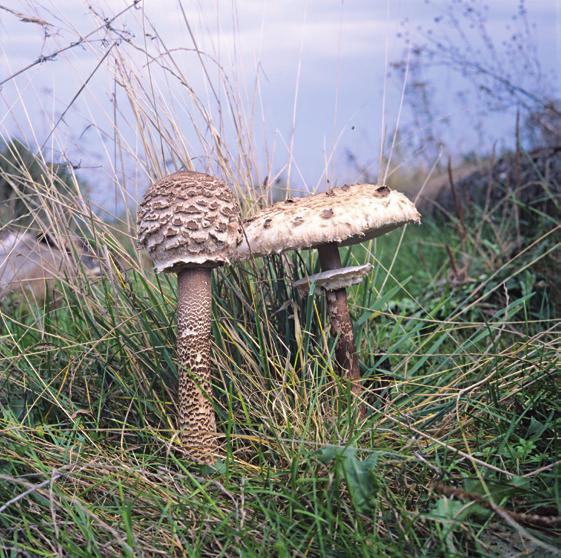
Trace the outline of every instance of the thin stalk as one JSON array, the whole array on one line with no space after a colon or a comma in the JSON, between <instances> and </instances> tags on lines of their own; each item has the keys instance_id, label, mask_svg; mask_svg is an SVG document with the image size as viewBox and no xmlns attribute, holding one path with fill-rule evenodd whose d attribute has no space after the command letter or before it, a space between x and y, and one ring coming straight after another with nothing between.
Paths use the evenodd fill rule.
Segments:
<instances>
[{"instance_id":1,"label":"thin stalk","mask_svg":"<svg viewBox=\"0 0 561 558\"><path fill-rule=\"evenodd\" d=\"M355 344L351 318L349 313L346 289L342 288L334 291L326 291L327 306L330 322L330 328L332 336L338 339L335 348L335 357L341 372L352 381L351 392L359 397L363 389L360 380L360 369ZM337 244L331 243L318 248L320 265L323 272L341 268L342 266Z\"/></svg>"}]
</instances>

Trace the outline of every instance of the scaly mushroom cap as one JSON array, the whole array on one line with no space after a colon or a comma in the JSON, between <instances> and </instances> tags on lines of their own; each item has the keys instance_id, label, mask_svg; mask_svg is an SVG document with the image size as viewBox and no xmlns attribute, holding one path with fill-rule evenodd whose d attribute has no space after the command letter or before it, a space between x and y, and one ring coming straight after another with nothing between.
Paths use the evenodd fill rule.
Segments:
<instances>
[{"instance_id":1,"label":"scaly mushroom cap","mask_svg":"<svg viewBox=\"0 0 561 558\"><path fill-rule=\"evenodd\" d=\"M241 241L241 226L239 208L234 197L229 189L221 180L205 174L189 171L180 171L158 180L148 189L138 209L138 243L145 248L154 261L157 272L176 272L183 267L201 266L212 267L228 262L236 247Z\"/></svg>"},{"instance_id":2,"label":"scaly mushroom cap","mask_svg":"<svg viewBox=\"0 0 561 558\"><path fill-rule=\"evenodd\" d=\"M364 241L381 235L407 223L420 223L420 215L415 206L405 195L384 186L368 184L360 184L352 186L348 185L305 197L281 202L263 210L253 217L244 222L244 238L237 250L236 258L243 259L253 256L264 256L289 250L315 247L330 243L348 245Z\"/></svg>"}]
</instances>

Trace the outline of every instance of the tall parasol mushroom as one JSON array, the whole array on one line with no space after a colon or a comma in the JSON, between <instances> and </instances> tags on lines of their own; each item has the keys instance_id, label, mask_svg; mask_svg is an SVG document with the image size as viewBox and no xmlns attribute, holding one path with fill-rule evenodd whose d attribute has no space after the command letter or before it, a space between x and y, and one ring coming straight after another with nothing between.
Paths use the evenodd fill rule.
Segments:
<instances>
[{"instance_id":1,"label":"tall parasol mushroom","mask_svg":"<svg viewBox=\"0 0 561 558\"><path fill-rule=\"evenodd\" d=\"M241 228L239 208L231 192L222 181L206 174L188 171L180 171L156 181L147 191L138 209L138 241L153 259L157 272L174 272L178 274L177 345L179 368L179 424L182 440L192 458L207 463L214 463L217 446L215 416L210 400L211 282L212 269L228 262L241 239Z\"/></svg>"},{"instance_id":2,"label":"tall parasol mushroom","mask_svg":"<svg viewBox=\"0 0 561 558\"><path fill-rule=\"evenodd\" d=\"M349 185L301 198L286 200L263 210L252 218L244 222L244 239L238 248L236 258L241 259L268 255L294 249L317 248L322 272L316 278L323 284L326 294L331 333L338 338L335 354L338 365L351 380L353 394L361 394L360 374L346 292L346 287L357 282L369 270L364 268L342 268L338 247L362 242L384 234L407 223L420 223L420 215L411 201L404 195L385 186L366 184Z\"/></svg>"}]
</instances>

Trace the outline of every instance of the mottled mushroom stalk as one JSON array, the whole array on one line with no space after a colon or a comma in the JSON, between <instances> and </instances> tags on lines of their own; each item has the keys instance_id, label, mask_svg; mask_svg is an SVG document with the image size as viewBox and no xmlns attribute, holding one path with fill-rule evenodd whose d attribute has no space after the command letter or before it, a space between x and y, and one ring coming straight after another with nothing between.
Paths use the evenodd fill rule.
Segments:
<instances>
[{"instance_id":1,"label":"mottled mushroom stalk","mask_svg":"<svg viewBox=\"0 0 561 558\"><path fill-rule=\"evenodd\" d=\"M331 335L337 340L335 351L336 362L340 369L351 381L351 392L359 396L362 390L360 370L355 344L351 317L349 312L346 288L326 291L326 301L330 324ZM318 246L318 251L320 266L323 271L329 271L342 268L338 246L334 243Z\"/></svg>"},{"instance_id":2,"label":"mottled mushroom stalk","mask_svg":"<svg viewBox=\"0 0 561 558\"><path fill-rule=\"evenodd\" d=\"M231 192L223 182L209 175L183 170L158 180L148 189L138 211L138 230L139 242L153 258L157 272L176 272L178 276L177 339L179 382L178 410L181 439L189 455L195 460L210 464L215 461L218 450L216 423L212 403L210 372L211 323L212 317L211 282L212 268L227 263L241 240L241 225L238 206Z\"/></svg>"},{"instance_id":3,"label":"mottled mushroom stalk","mask_svg":"<svg viewBox=\"0 0 561 558\"><path fill-rule=\"evenodd\" d=\"M358 358L355 348L352 323L348 309L346 293L346 288L360 283L372 270L372 265L368 263L359 266L341 267L341 263L337 244L331 244L318 247L319 256L322 272L310 275L293 282L293 286L303 295L310 289L312 284L316 285L316 290L325 294L332 336L337 339L335 354L337 364L342 373L351 380L351 392L358 396L362 391ZM364 407L359 405L359 417L364 416Z\"/></svg>"},{"instance_id":4,"label":"mottled mushroom stalk","mask_svg":"<svg viewBox=\"0 0 561 558\"><path fill-rule=\"evenodd\" d=\"M183 442L193 456L204 463L212 463L217 452L216 433L216 423L211 401L210 351L212 315L211 282L212 268L185 268L178 272L177 339L177 348L179 372L179 427Z\"/></svg>"}]
</instances>

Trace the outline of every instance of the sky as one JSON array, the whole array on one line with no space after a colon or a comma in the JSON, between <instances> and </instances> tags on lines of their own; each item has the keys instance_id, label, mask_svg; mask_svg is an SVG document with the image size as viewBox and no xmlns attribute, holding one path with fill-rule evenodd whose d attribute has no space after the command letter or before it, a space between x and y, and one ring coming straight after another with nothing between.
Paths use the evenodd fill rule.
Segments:
<instances>
[{"instance_id":1,"label":"sky","mask_svg":"<svg viewBox=\"0 0 561 558\"><path fill-rule=\"evenodd\" d=\"M156 147L148 155L121 80L115 78L117 67L138 79L138 86L152 92L155 102L140 100L147 112L157 116L171 114L177 126L170 129L201 170L212 169L217 153L206 145L210 131L196 132L196 126L202 126L201 111L209 113L234 157L240 158L239 151L251 152L257 163L250 180L259 181L279 177L296 189L307 190L352 180L357 170L349 166L348 152L363 166L376 175L382 136L401 125L405 130L412 116L402 104L403 74L392 71L389 63L411 57L407 36L417 40L424 29L442 33L435 21L454 0L197 0L144 0L111 23L113 32L102 29L90 36L87 42L36 65L1 86L0 134L5 139L17 136L54 159L67 158L80 168L77 172L88 181L95 204L121 211L124 198L113 195L117 175L122 174L119 187L130 197L132 206L150 180L142 162L159 156ZM79 40L131 3L119 0L3 0L0 4L0 82L42 57ZM457 93L471 85L449 66L430 70L432 100L438 117L446 117L445 135L459 152L508 141L513 125L512 115L491 114L485 146L470 124L470 107L457 103ZM561 0L527 0L528 20L535 24L536 55L554 93L558 93L561 62ZM518 0L489 0L488 30L498 45L510 36L511 15L517 11ZM173 53L182 84L169 73L158 69L155 59L148 64L142 48L155 55L159 43ZM228 90L243 109L236 122L228 108ZM129 155L115 158L115 117L118 124L119 144ZM241 121L248 141L236 146ZM168 170L178 163L164 154ZM118 33L123 40L107 52Z\"/></svg>"}]
</instances>

